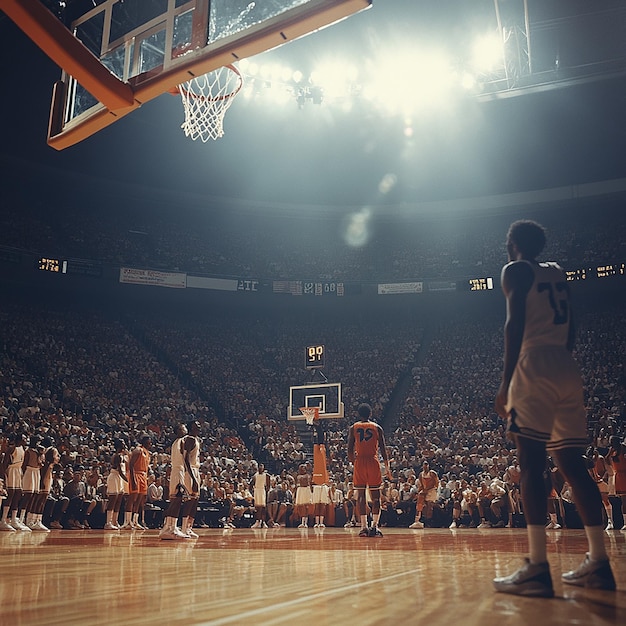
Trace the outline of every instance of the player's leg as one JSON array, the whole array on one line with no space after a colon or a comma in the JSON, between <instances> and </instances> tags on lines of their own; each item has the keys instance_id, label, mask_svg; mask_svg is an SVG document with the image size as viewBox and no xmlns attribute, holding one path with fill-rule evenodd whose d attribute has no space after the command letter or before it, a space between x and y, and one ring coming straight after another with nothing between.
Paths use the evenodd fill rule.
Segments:
<instances>
[{"instance_id":1,"label":"player's leg","mask_svg":"<svg viewBox=\"0 0 626 626\"><path fill-rule=\"evenodd\" d=\"M494 585L497 591L519 595L542 597L552 597L554 594L547 556L547 545L545 527L545 522L547 515L547 496L544 478L544 471L546 464L546 450L544 442L517 435L515 439L521 471L520 482L521 497L527 524L527 532L529 548L529 557L521 568L512 575L494 579Z\"/></svg>"},{"instance_id":2,"label":"player's leg","mask_svg":"<svg viewBox=\"0 0 626 626\"><path fill-rule=\"evenodd\" d=\"M580 448L567 448L554 451L553 455L557 466L571 487L574 501L584 525L589 545L589 550L584 561L578 569L563 574L562 581L570 584L593 588L611 590L615 590L615 582L608 558L605 545L602 511L602 498L597 485L589 473L583 458L584 450Z\"/></svg>"},{"instance_id":3,"label":"player's leg","mask_svg":"<svg viewBox=\"0 0 626 626\"><path fill-rule=\"evenodd\" d=\"M422 512L424 508L425 504L425 496L423 492L422 492L417 495L415 521L411 524L410 524L409 528L414 529L423 529L425 526L421 520Z\"/></svg>"}]
</instances>

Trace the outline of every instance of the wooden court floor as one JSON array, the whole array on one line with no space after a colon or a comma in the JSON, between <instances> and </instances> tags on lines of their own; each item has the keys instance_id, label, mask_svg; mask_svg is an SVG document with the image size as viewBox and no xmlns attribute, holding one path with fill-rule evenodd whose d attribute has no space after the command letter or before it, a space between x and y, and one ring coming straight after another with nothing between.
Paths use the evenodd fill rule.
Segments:
<instances>
[{"instance_id":1,"label":"wooden court floor","mask_svg":"<svg viewBox=\"0 0 626 626\"><path fill-rule=\"evenodd\" d=\"M618 585L618 592L589 591L561 585L559 573L577 566L587 546L583 530L547 531L556 598L532 599L494 593L491 584L493 576L507 574L517 568L526 550L526 530L510 529L386 529L383 539L358 538L358 529L329 528L304 530L281 528L265 530L237 529L227 530L199 529L199 540L180 542L159 541L157 531L106 532L97 530L38 533L0 533L0 625L138 625L243 624L354 625L422 624L504 626L528 624L558 626L564 624L626 624L626 531L607 532L607 543Z\"/></svg>"}]
</instances>

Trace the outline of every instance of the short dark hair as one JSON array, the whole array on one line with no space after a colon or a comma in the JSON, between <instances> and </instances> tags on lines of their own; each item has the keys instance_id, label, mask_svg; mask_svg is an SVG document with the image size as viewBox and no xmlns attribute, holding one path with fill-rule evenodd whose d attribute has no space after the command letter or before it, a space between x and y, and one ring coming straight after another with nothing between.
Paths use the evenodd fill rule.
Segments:
<instances>
[{"instance_id":1,"label":"short dark hair","mask_svg":"<svg viewBox=\"0 0 626 626\"><path fill-rule=\"evenodd\" d=\"M544 248L546 243L546 232L544 227L535 221L529 220L518 220L511 224L507 236L507 241L512 242L523 255L534 258L540 254Z\"/></svg>"},{"instance_id":2,"label":"short dark hair","mask_svg":"<svg viewBox=\"0 0 626 626\"><path fill-rule=\"evenodd\" d=\"M370 405L366 403L363 403L358 406L357 411L358 415L362 418L368 418L370 417L372 413L372 409Z\"/></svg>"}]
</instances>

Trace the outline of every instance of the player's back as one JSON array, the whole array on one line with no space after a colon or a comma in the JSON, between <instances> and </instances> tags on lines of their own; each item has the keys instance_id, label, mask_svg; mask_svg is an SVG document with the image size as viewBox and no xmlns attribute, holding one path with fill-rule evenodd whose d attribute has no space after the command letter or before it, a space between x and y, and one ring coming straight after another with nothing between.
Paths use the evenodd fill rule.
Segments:
<instances>
[{"instance_id":1,"label":"player's back","mask_svg":"<svg viewBox=\"0 0 626 626\"><path fill-rule=\"evenodd\" d=\"M356 457L376 457L378 450L379 439L378 432L378 425L374 422L368 420L356 422L353 426L354 434L354 446Z\"/></svg>"},{"instance_id":2,"label":"player's back","mask_svg":"<svg viewBox=\"0 0 626 626\"><path fill-rule=\"evenodd\" d=\"M570 309L569 292L564 272L556 263L545 263L535 264L529 263L534 273L534 280L526 299L526 312L523 341L521 350L522 354L529 349L540 347L555 346L566 348L568 342L570 319Z\"/></svg>"}]
</instances>

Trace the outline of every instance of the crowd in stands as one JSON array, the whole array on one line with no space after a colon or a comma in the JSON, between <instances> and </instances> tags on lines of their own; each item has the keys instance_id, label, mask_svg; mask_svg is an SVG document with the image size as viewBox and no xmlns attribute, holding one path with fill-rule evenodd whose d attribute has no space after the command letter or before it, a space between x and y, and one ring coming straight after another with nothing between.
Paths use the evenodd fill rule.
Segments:
<instances>
[{"instance_id":1,"label":"crowd in stands","mask_svg":"<svg viewBox=\"0 0 626 626\"><path fill-rule=\"evenodd\" d=\"M114 441L122 438L131 448L146 431L153 439L151 481L167 493L169 449L176 425L194 418L201 422L203 495L198 524L247 526L254 520L249 481L260 461L266 464L275 480L282 506L276 507L274 523L289 523L297 468L311 459L311 446L304 429L285 420L288 385L307 383L300 348L310 340L325 342L332 355L326 375L344 383L345 418L326 423L327 454L330 476L338 494L333 519L350 524L353 514L351 468L346 455L346 432L359 402L368 399L386 430L394 480L384 485L382 524L407 526L421 519L432 525L513 524L513 509L496 514L491 504L516 456L492 407L502 365L502 321L498 311L473 319L460 314L437 320L398 319L369 321L337 318L334 325L312 316L304 328L301 320L263 314L245 319L181 314L172 318L89 309L4 298L0 312L2 333L0 357L0 427L4 448L10 435L51 438L61 453L46 519L53 527L76 528L101 524ZM584 372L590 441L605 453L610 435L624 436L625 396L624 364L626 315L620 306L584 313L579 321L578 357ZM424 461L439 476L441 490L434 505L418 511L415 484ZM158 525L166 494L150 499L144 523Z\"/></svg>"},{"instance_id":2,"label":"crowd in stands","mask_svg":"<svg viewBox=\"0 0 626 626\"><path fill-rule=\"evenodd\" d=\"M502 310L472 314L466 310L435 317L420 312L407 316L369 314L367 304L348 314L312 309L304 316L280 310L231 314L210 310L132 310L118 303L105 308L6 295L0 302L0 434L4 451L10 436L51 437L60 454L46 519L58 527L97 525L116 439L132 448L145 431L152 436L151 491L144 522L157 525L167 494L169 450L177 425L196 418L202 425L203 504L198 519L202 524L244 525L253 518L248 481L261 461L274 476L277 505L268 508L275 523L288 523L297 469L311 459L311 437L306 427L286 419L288 388L312 381L303 364L303 347L323 342L330 355L323 375L342 384L346 418L325 421L327 457L338 519L350 524L353 514L351 467L346 456L346 432L359 402L368 401L387 432L393 479L383 488L383 524L409 526L421 515L430 525L499 523L505 520L490 507L516 456L492 407L502 367ZM190 207L173 213L167 201L126 189L121 204L119 189L104 190L91 206L79 206L70 198L61 213L11 190L27 188L24 179L3 186L0 201L14 210L0 212L0 247L33 253L93 259L110 265L158 268L218 276L349 281L393 281L447 278L476 274L497 276L505 259L503 240L516 211L445 217L432 214L392 219L381 208L361 223L366 242L362 247L347 244L350 211L259 211L198 206L197 199L186 202ZM620 306L589 306L579 321L577 356L584 373L590 442L606 453L611 436L624 437L626 379L624 367L626 315ZM523 217L537 217L551 231L545 257L558 258L566 266L624 259L626 217L617 198L590 207L582 200L563 212L547 208ZM425 461L441 480L436 506L418 510L415 485ZM71 502L74 491L79 493L83 503Z\"/></svg>"}]
</instances>

